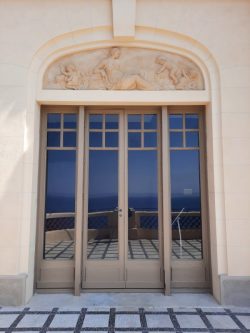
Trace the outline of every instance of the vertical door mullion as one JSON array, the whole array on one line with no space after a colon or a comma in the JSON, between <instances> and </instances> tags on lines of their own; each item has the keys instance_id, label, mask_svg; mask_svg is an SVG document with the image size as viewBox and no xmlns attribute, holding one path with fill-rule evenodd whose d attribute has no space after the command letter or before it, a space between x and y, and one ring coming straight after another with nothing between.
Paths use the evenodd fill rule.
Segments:
<instances>
[{"instance_id":1,"label":"vertical door mullion","mask_svg":"<svg viewBox=\"0 0 250 333\"><path fill-rule=\"evenodd\" d=\"M125 185L125 156L124 151L125 153L124 145L125 147L124 121L125 123L124 116L124 112L123 110L119 112L119 148L118 152L119 156L118 175L119 178L118 183L118 198L119 202L118 213L118 234L119 254L120 270L121 274L120 276L122 281L125 281L125 236L124 238L125 232L125 228L126 222L125 224L126 215L125 217L126 212L125 205L125 195L124 191Z\"/></svg>"},{"instance_id":2,"label":"vertical door mullion","mask_svg":"<svg viewBox=\"0 0 250 333\"><path fill-rule=\"evenodd\" d=\"M171 218L171 204L170 200L171 196L170 185L170 166L169 143L169 137L168 114L167 108L165 105L162 109L162 115L161 119L162 129L162 165L162 200L163 204L162 206L162 210L163 224L162 222L163 230L163 255L164 259L163 260L165 276L165 294L170 294L171 290L171 244L172 239Z\"/></svg>"},{"instance_id":3,"label":"vertical door mullion","mask_svg":"<svg viewBox=\"0 0 250 333\"><path fill-rule=\"evenodd\" d=\"M85 111L85 117L84 115L85 120L84 129L84 143L83 147L84 151L84 165L83 172L84 176L83 181L83 202L82 223L83 227L82 225L83 230L82 231L82 287L86 280L86 269L88 238L88 199L89 193L88 189L89 183L89 112Z\"/></svg>"},{"instance_id":4,"label":"vertical door mullion","mask_svg":"<svg viewBox=\"0 0 250 333\"><path fill-rule=\"evenodd\" d=\"M76 203L75 226L75 275L74 288L74 292L76 296L80 295L81 286L82 258L82 227L83 205L83 186L84 166L83 168L84 160L84 108L82 105L79 109L78 123L78 127L77 162L76 190Z\"/></svg>"},{"instance_id":5,"label":"vertical door mullion","mask_svg":"<svg viewBox=\"0 0 250 333\"><path fill-rule=\"evenodd\" d=\"M127 278L127 273L128 251L128 138L128 125L127 127L128 122L127 119L128 115L126 110L124 110L123 113L123 154L124 158L123 165L123 175L124 183L123 181L124 209L124 217L123 221L124 225L124 234L123 239L124 245L123 243L124 255L124 274L125 286L126 288Z\"/></svg>"}]
</instances>

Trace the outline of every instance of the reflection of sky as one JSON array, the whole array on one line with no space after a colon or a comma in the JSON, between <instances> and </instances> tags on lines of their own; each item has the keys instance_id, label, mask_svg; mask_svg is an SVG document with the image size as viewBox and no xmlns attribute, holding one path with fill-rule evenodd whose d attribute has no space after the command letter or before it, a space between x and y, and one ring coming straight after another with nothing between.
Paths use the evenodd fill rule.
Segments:
<instances>
[{"instance_id":1,"label":"reflection of sky","mask_svg":"<svg viewBox=\"0 0 250 333\"><path fill-rule=\"evenodd\" d=\"M118 206L118 151L109 151L90 151L89 162L89 211L93 211L112 210ZM138 210L144 209L149 210L157 210L157 151L129 151L128 162L129 177L128 178L129 200L129 207Z\"/></svg>"},{"instance_id":2,"label":"reflection of sky","mask_svg":"<svg viewBox=\"0 0 250 333\"><path fill-rule=\"evenodd\" d=\"M46 212L75 212L75 151L58 151L48 151L47 166ZM118 151L90 151L89 170L89 210L92 211L115 209L118 205ZM128 177L129 207L138 210L157 210L157 154L156 150L146 151L128 151ZM179 210L184 207L186 212L187 210L200 210L200 192L199 169L199 152L194 150L188 151L171 151L171 188L172 210Z\"/></svg>"},{"instance_id":3,"label":"reflection of sky","mask_svg":"<svg viewBox=\"0 0 250 333\"><path fill-rule=\"evenodd\" d=\"M47 177L46 200L46 212L75 212L75 169L76 151L62 151L52 150L47 152Z\"/></svg>"},{"instance_id":4,"label":"reflection of sky","mask_svg":"<svg viewBox=\"0 0 250 333\"><path fill-rule=\"evenodd\" d=\"M200 195L199 162L199 151L195 150L191 150L187 151L183 150L175 151L171 151L170 157L171 169L171 192L172 210L181 210L184 206L185 211L192 210L200 210Z\"/></svg>"},{"instance_id":5,"label":"reflection of sky","mask_svg":"<svg viewBox=\"0 0 250 333\"><path fill-rule=\"evenodd\" d=\"M115 209L118 205L118 151L99 150L94 150L89 152L89 211L97 211L102 210Z\"/></svg>"},{"instance_id":6,"label":"reflection of sky","mask_svg":"<svg viewBox=\"0 0 250 333\"><path fill-rule=\"evenodd\" d=\"M129 207L138 210L157 210L158 205L157 202L158 195L157 192L157 150L142 151L144 150L129 150L128 153L128 185Z\"/></svg>"}]
</instances>

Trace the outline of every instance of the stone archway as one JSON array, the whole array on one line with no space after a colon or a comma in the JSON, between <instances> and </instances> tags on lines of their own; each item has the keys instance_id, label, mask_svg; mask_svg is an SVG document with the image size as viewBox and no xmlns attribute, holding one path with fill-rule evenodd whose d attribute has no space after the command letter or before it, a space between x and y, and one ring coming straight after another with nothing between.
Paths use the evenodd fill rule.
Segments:
<instances>
[{"instance_id":1,"label":"stone archway","mask_svg":"<svg viewBox=\"0 0 250 333\"><path fill-rule=\"evenodd\" d=\"M220 128L220 111L219 82L217 68L214 60L205 47L185 36L178 35L170 32L156 34L157 38L152 39L150 35L150 28L136 28L137 41L128 43L124 42L114 43L111 37L109 28L105 29L86 30L79 32L81 41L76 45L75 41L70 34L66 34L46 43L37 53L31 66L28 85L29 89L28 94L28 105L26 127L27 154L30 154L33 162L32 172L35 176L33 180L33 184L24 184L26 193L32 190L28 187L33 185L32 192L37 191L37 171L39 139L35 134L36 130L39 126L39 112L40 108L37 102L50 104L57 103L61 98L61 103L65 103L65 99L71 104L73 99L76 105L84 103L84 94L72 95L73 91L67 91L68 94L62 98L62 94L56 90L55 94L42 89L42 78L47 67L57 59L63 56L81 51L104 47L112 47L116 46L123 47L134 47L155 49L161 51L178 53L183 56L191 59L200 67L204 77L206 92L209 97L210 102L207 101L208 143L210 147L208 154L209 165L212 160L218 165L222 165L221 148L221 142L218 143L219 146L213 151L213 145L212 138ZM209 173L209 193L211 193L210 202L210 216L215 216L215 221L212 221L210 228L211 238L216 240L217 234L216 215L220 214L224 215L224 207L216 207L219 199L211 194L219 190L223 192L223 178L221 170L214 170L214 175ZM212 258L213 284L213 292L216 298L219 299L219 274L224 273L226 264L218 265L218 256L221 262L226 263L225 254L222 249L220 253L215 246L212 246L213 253ZM29 273L26 294L27 300L33 292L32 288L34 267L34 249L22 254L29 258L27 265L23 267L23 271ZM130 103L145 104L144 94L140 94L136 98L133 92L120 92L120 98L124 100L124 98L131 99ZM31 226L35 224L34 218L30 217L30 220L26 222L30 226L28 236L30 242L34 243L35 231ZM36 211L37 204L31 200L26 208L25 214L29 214ZM103 95L103 103L109 104L109 100L114 103L112 95ZM182 102L186 99L195 102L195 98L194 94L190 94L188 98L186 94L181 98ZM160 95L162 105L162 95L156 94L159 92L153 92L152 99L158 103L157 99ZM177 95L171 95L164 97L172 103L174 98L179 99Z\"/></svg>"}]
</instances>

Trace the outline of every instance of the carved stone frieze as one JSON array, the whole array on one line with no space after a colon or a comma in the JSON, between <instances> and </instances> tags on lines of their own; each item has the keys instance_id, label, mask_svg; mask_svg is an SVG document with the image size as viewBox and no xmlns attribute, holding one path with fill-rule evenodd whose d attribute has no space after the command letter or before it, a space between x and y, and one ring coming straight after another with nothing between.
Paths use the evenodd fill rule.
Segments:
<instances>
[{"instance_id":1,"label":"carved stone frieze","mask_svg":"<svg viewBox=\"0 0 250 333\"><path fill-rule=\"evenodd\" d=\"M141 48L112 47L87 51L66 56L56 61L49 66L44 76L43 85L43 89L60 89L83 90L185 90L204 90L204 81L201 71L195 63L189 59L173 53Z\"/></svg>"}]
</instances>

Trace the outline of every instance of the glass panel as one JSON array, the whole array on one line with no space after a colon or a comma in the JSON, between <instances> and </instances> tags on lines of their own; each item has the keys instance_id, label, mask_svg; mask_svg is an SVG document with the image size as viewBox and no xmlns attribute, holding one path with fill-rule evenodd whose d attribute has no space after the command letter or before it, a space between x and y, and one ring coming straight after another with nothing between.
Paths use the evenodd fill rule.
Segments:
<instances>
[{"instance_id":1,"label":"glass panel","mask_svg":"<svg viewBox=\"0 0 250 333\"><path fill-rule=\"evenodd\" d=\"M90 132L89 135L89 146L92 147L102 147L102 132Z\"/></svg>"},{"instance_id":2,"label":"glass panel","mask_svg":"<svg viewBox=\"0 0 250 333\"><path fill-rule=\"evenodd\" d=\"M99 114L91 114L93 115L89 115L89 128L92 129L102 129L102 123L103 115Z\"/></svg>"},{"instance_id":3,"label":"glass panel","mask_svg":"<svg viewBox=\"0 0 250 333\"><path fill-rule=\"evenodd\" d=\"M59 131L57 132L47 132L47 147L60 147L60 133Z\"/></svg>"},{"instance_id":4,"label":"glass panel","mask_svg":"<svg viewBox=\"0 0 250 333\"><path fill-rule=\"evenodd\" d=\"M46 192L46 204L45 231L44 258L52 260L59 259L72 259L74 255L74 234L75 212L75 180L76 158L76 151L70 151L55 150L47 152L47 169Z\"/></svg>"},{"instance_id":5,"label":"glass panel","mask_svg":"<svg viewBox=\"0 0 250 333\"><path fill-rule=\"evenodd\" d=\"M199 151L195 150L174 150L170 152L171 178L171 184L172 228L172 259L202 259L202 236L201 213L200 173L199 160Z\"/></svg>"},{"instance_id":6,"label":"glass panel","mask_svg":"<svg viewBox=\"0 0 250 333\"><path fill-rule=\"evenodd\" d=\"M105 143L106 147L118 147L118 132L106 132L105 135L106 139L105 137Z\"/></svg>"},{"instance_id":7,"label":"glass panel","mask_svg":"<svg viewBox=\"0 0 250 333\"><path fill-rule=\"evenodd\" d=\"M61 121L61 114L53 113L47 115L47 128L50 129L60 129L61 125L60 123Z\"/></svg>"},{"instance_id":8,"label":"glass panel","mask_svg":"<svg viewBox=\"0 0 250 333\"><path fill-rule=\"evenodd\" d=\"M175 114L177 115L172 114L170 115L169 116L169 125L170 129L182 129L183 127L183 116L180 114Z\"/></svg>"},{"instance_id":9,"label":"glass panel","mask_svg":"<svg viewBox=\"0 0 250 333\"><path fill-rule=\"evenodd\" d=\"M188 114L186 115L185 116L185 125L186 129L199 129L199 116L196 114Z\"/></svg>"},{"instance_id":10,"label":"glass panel","mask_svg":"<svg viewBox=\"0 0 250 333\"><path fill-rule=\"evenodd\" d=\"M64 132L63 135L63 146L66 147L76 147L76 132Z\"/></svg>"},{"instance_id":11,"label":"glass panel","mask_svg":"<svg viewBox=\"0 0 250 333\"><path fill-rule=\"evenodd\" d=\"M131 115L132 114L128 115L128 129L141 129L141 119L142 115L135 114Z\"/></svg>"},{"instance_id":12,"label":"glass panel","mask_svg":"<svg viewBox=\"0 0 250 333\"><path fill-rule=\"evenodd\" d=\"M128 215L128 259L159 259L158 225L158 195L157 154L157 150L152 150L148 151L142 150L130 150L128 153Z\"/></svg>"},{"instance_id":13,"label":"glass panel","mask_svg":"<svg viewBox=\"0 0 250 333\"><path fill-rule=\"evenodd\" d=\"M76 114L64 114L64 128L67 129L76 129L76 126L77 118Z\"/></svg>"},{"instance_id":14,"label":"glass panel","mask_svg":"<svg viewBox=\"0 0 250 333\"><path fill-rule=\"evenodd\" d=\"M131 148L136 148L141 147L141 133L139 132L128 132L128 147Z\"/></svg>"},{"instance_id":15,"label":"glass panel","mask_svg":"<svg viewBox=\"0 0 250 333\"><path fill-rule=\"evenodd\" d=\"M145 114L144 117L144 129L157 129L157 115L155 114Z\"/></svg>"},{"instance_id":16,"label":"glass panel","mask_svg":"<svg viewBox=\"0 0 250 333\"><path fill-rule=\"evenodd\" d=\"M114 260L118 259L118 151L112 150L89 151L89 190L88 213L88 246L87 253L88 259L105 260Z\"/></svg>"},{"instance_id":17,"label":"glass panel","mask_svg":"<svg viewBox=\"0 0 250 333\"><path fill-rule=\"evenodd\" d=\"M144 135L144 147L157 147L157 132L145 132Z\"/></svg>"},{"instance_id":18,"label":"glass panel","mask_svg":"<svg viewBox=\"0 0 250 333\"><path fill-rule=\"evenodd\" d=\"M181 132L170 132L170 147L183 147L183 133Z\"/></svg>"},{"instance_id":19,"label":"glass panel","mask_svg":"<svg viewBox=\"0 0 250 333\"><path fill-rule=\"evenodd\" d=\"M199 132L186 132L186 146L189 147L199 147Z\"/></svg>"},{"instance_id":20,"label":"glass panel","mask_svg":"<svg viewBox=\"0 0 250 333\"><path fill-rule=\"evenodd\" d=\"M119 127L118 121L119 121L118 115L108 115L108 113L105 117L105 128L108 129L118 129Z\"/></svg>"}]
</instances>

